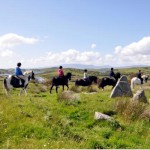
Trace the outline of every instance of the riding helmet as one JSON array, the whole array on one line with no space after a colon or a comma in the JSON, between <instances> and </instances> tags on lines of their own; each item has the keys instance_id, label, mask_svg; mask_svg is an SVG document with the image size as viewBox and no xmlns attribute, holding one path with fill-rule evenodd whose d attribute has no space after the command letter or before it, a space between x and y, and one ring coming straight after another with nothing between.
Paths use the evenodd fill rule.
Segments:
<instances>
[{"instance_id":1,"label":"riding helmet","mask_svg":"<svg viewBox=\"0 0 150 150\"><path fill-rule=\"evenodd\" d=\"M21 65L20 61L18 64L17 62L17 66L20 67Z\"/></svg>"}]
</instances>

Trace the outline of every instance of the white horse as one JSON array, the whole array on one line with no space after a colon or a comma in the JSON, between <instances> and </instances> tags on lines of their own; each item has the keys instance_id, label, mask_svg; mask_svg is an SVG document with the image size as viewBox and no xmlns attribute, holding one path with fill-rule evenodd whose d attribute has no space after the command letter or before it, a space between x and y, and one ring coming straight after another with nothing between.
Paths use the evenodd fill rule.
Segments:
<instances>
[{"instance_id":1,"label":"white horse","mask_svg":"<svg viewBox=\"0 0 150 150\"><path fill-rule=\"evenodd\" d=\"M140 85L141 89L142 87L141 80L138 78L137 77L133 77L131 80L131 89L134 89L135 84L136 85ZM149 76L148 75L144 75L142 76L143 80L143 84L147 82Z\"/></svg>"},{"instance_id":2,"label":"white horse","mask_svg":"<svg viewBox=\"0 0 150 150\"><path fill-rule=\"evenodd\" d=\"M142 75L143 80L146 84L149 77L148 73L147 75Z\"/></svg>"},{"instance_id":3,"label":"white horse","mask_svg":"<svg viewBox=\"0 0 150 150\"><path fill-rule=\"evenodd\" d=\"M27 93L26 89L30 80L31 79L35 79L34 76L34 72L30 70L31 71L28 71L24 72L24 75L26 79L26 81L28 81L27 83L23 80L16 76L12 75L10 75L4 79L4 88L6 92L6 96L7 95L11 94L9 93L10 89L15 88L21 88L20 92L20 96L22 92L24 89L26 96L27 94Z\"/></svg>"}]
</instances>

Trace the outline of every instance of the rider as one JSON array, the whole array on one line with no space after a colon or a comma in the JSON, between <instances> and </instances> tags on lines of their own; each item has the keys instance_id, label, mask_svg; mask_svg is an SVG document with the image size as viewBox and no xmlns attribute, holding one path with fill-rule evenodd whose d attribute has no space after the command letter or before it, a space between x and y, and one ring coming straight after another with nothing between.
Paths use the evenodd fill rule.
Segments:
<instances>
[{"instance_id":1,"label":"rider","mask_svg":"<svg viewBox=\"0 0 150 150\"><path fill-rule=\"evenodd\" d=\"M85 69L84 72L84 77L83 78L84 80L89 82L89 77L88 76L87 69Z\"/></svg>"},{"instance_id":2,"label":"rider","mask_svg":"<svg viewBox=\"0 0 150 150\"><path fill-rule=\"evenodd\" d=\"M64 67L60 66L58 70L58 76L60 77L64 77L64 73L62 68Z\"/></svg>"},{"instance_id":3,"label":"rider","mask_svg":"<svg viewBox=\"0 0 150 150\"><path fill-rule=\"evenodd\" d=\"M18 64L17 62L17 67L15 69L15 75L21 79L23 79L25 83L24 84L25 86L28 82L27 79L23 74L21 68L20 70L21 65L20 61ZM20 82L20 84L21 84L21 83Z\"/></svg>"},{"instance_id":4,"label":"rider","mask_svg":"<svg viewBox=\"0 0 150 150\"><path fill-rule=\"evenodd\" d=\"M115 78L115 76L114 69L112 67L109 75L111 79L112 77Z\"/></svg>"},{"instance_id":5,"label":"rider","mask_svg":"<svg viewBox=\"0 0 150 150\"><path fill-rule=\"evenodd\" d=\"M142 76L141 78L142 74L140 69L139 72L137 74L137 79L138 77L141 81L141 84L143 84L143 80Z\"/></svg>"}]
</instances>

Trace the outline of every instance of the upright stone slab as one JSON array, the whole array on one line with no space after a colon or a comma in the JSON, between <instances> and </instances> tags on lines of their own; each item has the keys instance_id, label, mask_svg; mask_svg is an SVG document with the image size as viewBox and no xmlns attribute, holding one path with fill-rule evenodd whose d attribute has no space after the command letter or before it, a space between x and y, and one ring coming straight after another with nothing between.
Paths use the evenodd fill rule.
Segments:
<instances>
[{"instance_id":1,"label":"upright stone slab","mask_svg":"<svg viewBox=\"0 0 150 150\"><path fill-rule=\"evenodd\" d=\"M133 95L133 93L132 92L129 84L126 76L125 75L121 76L121 77L118 81L116 85L112 91L110 97L111 98L116 97L120 97L125 96L132 97Z\"/></svg>"},{"instance_id":2,"label":"upright stone slab","mask_svg":"<svg viewBox=\"0 0 150 150\"><path fill-rule=\"evenodd\" d=\"M147 103L147 98L146 98L144 90L138 90L134 95L132 99L132 100L142 102Z\"/></svg>"}]
</instances>

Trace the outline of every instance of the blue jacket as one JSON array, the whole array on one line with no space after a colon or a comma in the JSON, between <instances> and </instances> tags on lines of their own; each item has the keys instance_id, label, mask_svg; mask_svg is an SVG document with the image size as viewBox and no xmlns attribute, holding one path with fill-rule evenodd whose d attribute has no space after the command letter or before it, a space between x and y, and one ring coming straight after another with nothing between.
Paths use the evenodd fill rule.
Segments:
<instances>
[{"instance_id":1,"label":"blue jacket","mask_svg":"<svg viewBox=\"0 0 150 150\"><path fill-rule=\"evenodd\" d=\"M20 68L18 67L16 67L15 71L15 75L18 76L19 75L23 75L23 74Z\"/></svg>"}]
</instances>

